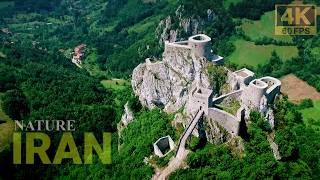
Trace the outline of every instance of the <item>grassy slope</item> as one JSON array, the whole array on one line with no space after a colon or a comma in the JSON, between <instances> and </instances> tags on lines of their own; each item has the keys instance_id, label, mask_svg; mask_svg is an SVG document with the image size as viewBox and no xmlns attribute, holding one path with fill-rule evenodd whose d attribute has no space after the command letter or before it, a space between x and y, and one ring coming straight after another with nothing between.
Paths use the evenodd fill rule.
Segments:
<instances>
[{"instance_id":1,"label":"grassy slope","mask_svg":"<svg viewBox=\"0 0 320 180\"><path fill-rule=\"evenodd\" d=\"M95 48L93 48L88 50L87 55L84 60L82 66L84 68L89 72L91 76L106 76L106 71L101 70L101 69L97 63L97 53Z\"/></svg>"},{"instance_id":2,"label":"grassy slope","mask_svg":"<svg viewBox=\"0 0 320 180\"><path fill-rule=\"evenodd\" d=\"M320 101L314 101L314 106L315 107L311 108L304 109L300 111L302 114L304 120L307 125L309 125L315 129L319 131L320 131ZM315 121L311 121L312 118Z\"/></svg>"},{"instance_id":3,"label":"grassy slope","mask_svg":"<svg viewBox=\"0 0 320 180\"><path fill-rule=\"evenodd\" d=\"M163 16L160 15L156 16L152 16L148 18L145 19L137 24L134 25L128 28L128 32L130 33L134 32L139 33L143 32L149 29L150 28L156 27L160 21L162 17Z\"/></svg>"},{"instance_id":4,"label":"grassy slope","mask_svg":"<svg viewBox=\"0 0 320 180\"><path fill-rule=\"evenodd\" d=\"M248 20L246 19L242 21L242 25L241 26L246 35L250 37L251 39L256 40L259 38L266 37L272 38L279 41L288 42L292 42L292 37L290 36L277 36L274 34L275 18L275 13L276 12L272 11L264 14L261 18L261 20L257 21Z\"/></svg>"},{"instance_id":5,"label":"grassy slope","mask_svg":"<svg viewBox=\"0 0 320 180\"><path fill-rule=\"evenodd\" d=\"M111 80L102 80L101 82L104 87L108 89L111 89L109 88L116 90L123 90L127 87L130 86L130 82L126 81L128 80L118 79L113 79Z\"/></svg>"},{"instance_id":6,"label":"grassy slope","mask_svg":"<svg viewBox=\"0 0 320 180\"><path fill-rule=\"evenodd\" d=\"M282 46L268 45L264 46L256 45L252 42L249 42L244 40L238 39L239 40L235 40L234 45L236 46L236 50L232 53L232 55L228 57L229 61L236 64L245 65L243 64L254 66L252 67L257 67L258 64L264 64L270 59L272 51L276 50L277 54L281 57L281 59L285 60L289 59L298 55L298 51L296 47L292 46Z\"/></svg>"},{"instance_id":7,"label":"grassy slope","mask_svg":"<svg viewBox=\"0 0 320 180\"><path fill-rule=\"evenodd\" d=\"M251 42L240 39L236 39L234 42L236 49L228 58L230 62L241 65L248 65L256 67L260 64L262 65L266 63L270 59L272 51L276 51L282 60L287 60L292 58L298 56L298 49L294 46L288 46L266 45L255 45L254 42ZM246 35L252 39L253 41L261 38L266 37L274 39L278 41L287 42L292 42L292 37L288 36L278 36L274 35L274 21L275 11L271 11L266 13L262 16L260 20L254 21L246 19L242 20L242 24L241 27Z\"/></svg>"},{"instance_id":8,"label":"grassy slope","mask_svg":"<svg viewBox=\"0 0 320 180\"><path fill-rule=\"evenodd\" d=\"M0 124L0 152L5 149L5 148L9 146L9 144L12 140L12 135L14 131L14 122L2 111L1 106L0 107L0 120L2 121L6 121L6 123L4 123ZM0 94L0 98L1 96L3 94ZM1 105L1 99L0 101L0 105Z\"/></svg>"}]
</instances>

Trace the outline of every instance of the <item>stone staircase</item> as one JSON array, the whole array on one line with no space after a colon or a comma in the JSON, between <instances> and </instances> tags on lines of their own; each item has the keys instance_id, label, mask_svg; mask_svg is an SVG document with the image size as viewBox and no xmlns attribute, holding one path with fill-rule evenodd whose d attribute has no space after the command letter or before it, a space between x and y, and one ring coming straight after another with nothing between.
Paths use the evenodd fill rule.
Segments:
<instances>
[{"instance_id":1,"label":"stone staircase","mask_svg":"<svg viewBox=\"0 0 320 180\"><path fill-rule=\"evenodd\" d=\"M181 158L183 156L185 149L186 142L188 138L192 133L194 129L198 123L200 119L202 119L204 112L203 110L198 110L196 114L185 130L179 141L177 152L175 157L177 158Z\"/></svg>"}]
</instances>

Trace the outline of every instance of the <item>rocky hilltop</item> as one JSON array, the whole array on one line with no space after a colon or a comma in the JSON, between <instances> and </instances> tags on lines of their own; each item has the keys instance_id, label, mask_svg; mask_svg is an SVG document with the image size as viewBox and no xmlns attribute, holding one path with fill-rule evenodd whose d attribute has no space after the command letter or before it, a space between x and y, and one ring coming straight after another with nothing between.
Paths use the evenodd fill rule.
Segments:
<instances>
[{"instance_id":1,"label":"rocky hilltop","mask_svg":"<svg viewBox=\"0 0 320 180\"><path fill-rule=\"evenodd\" d=\"M269 106L280 93L281 82L277 79L272 77L265 77L255 80L253 72L245 68L234 72L229 70L226 84L231 92L218 97L214 88L215 86L210 85L211 80L208 74L208 65L219 65L223 64L223 58L219 56L212 54L211 47L211 38L203 34L192 36L186 41L175 42L171 43L166 41L162 61L153 61L147 58L145 62L134 69L132 77L132 85L134 93L138 96L142 105L151 109L155 107L163 108L165 112L172 113L182 110L183 114L177 113L174 123L182 123L185 128L193 121L199 123L197 130L192 133L198 137L203 129L209 141L215 143L219 143L227 141L233 136L246 134L245 129L246 119L249 119L249 115L252 110L260 111L269 122L270 126L274 128L273 114ZM202 129L200 120L195 118L199 111L204 113L208 119Z\"/></svg>"},{"instance_id":2,"label":"rocky hilltop","mask_svg":"<svg viewBox=\"0 0 320 180\"><path fill-rule=\"evenodd\" d=\"M193 44L188 41L172 43L166 42L162 60L156 60L146 59L145 63L141 64L134 69L132 77L132 85L134 92L139 98L142 104L143 105L149 108L159 107L163 107L166 112L175 112L182 108L186 104L190 90L192 84L196 84L205 88L209 88L210 86L206 68L208 62L215 58L216 59L222 60L221 57L212 55L210 51L206 50L198 52L200 46L203 48L211 47L206 44L205 47L202 43L210 43L211 39L209 41L203 40L199 40L199 47L192 47Z\"/></svg>"},{"instance_id":3,"label":"rocky hilltop","mask_svg":"<svg viewBox=\"0 0 320 180\"><path fill-rule=\"evenodd\" d=\"M211 23L216 20L217 20L217 17L214 11L210 9L206 9L206 17L203 17L203 18L198 15L192 15L186 16L186 11L184 6L180 5L172 16L168 16L164 19L160 21L159 25L156 30L157 38L159 37L159 43L162 47L165 41L174 42L182 40L187 36L190 36L196 34L204 33L205 26L207 23Z\"/></svg>"}]
</instances>

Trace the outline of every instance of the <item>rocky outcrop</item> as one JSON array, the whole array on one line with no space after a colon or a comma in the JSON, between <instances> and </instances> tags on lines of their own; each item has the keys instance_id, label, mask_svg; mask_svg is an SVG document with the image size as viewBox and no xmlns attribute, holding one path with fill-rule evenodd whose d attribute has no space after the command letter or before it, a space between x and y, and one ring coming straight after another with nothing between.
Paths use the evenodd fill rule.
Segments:
<instances>
[{"instance_id":1,"label":"rocky outcrop","mask_svg":"<svg viewBox=\"0 0 320 180\"><path fill-rule=\"evenodd\" d=\"M275 125L275 120L274 113L272 109L273 108L269 108L269 110L267 112L265 117L269 124L272 129L274 129Z\"/></svg>"},{"instance_id":2,"label":"rocky outcrop","mask_svg":"<svg viewBox=\"0 0 320 180\"><path fill-rule=\"evenodd\" d=\"M121 121L126 125L127 125L133 121L134 117L133 113L129 107L128 103L127 102L124 107L124 114L122 116Z\"/></svg>"},{"instance_id":3,"label":"rocky outcrop","mask_svg":"<svg viewBox=\"0 0 320 180\"><path fill-rule=\"evenodd\" d=\"M141 104L151 109L155 107L161 107L167 112L175 112L182 108L186 103L188 99L188 95L191 88L191 83L197 83L206 88L210 86L209 80L206 74L206 61L204 58L196 57L189 49L177 48L171 48L170 51L166 51L163 55L163 61L153 62L148 58L145 63L141 64L134 69L132 77L132 86L134 93L138 96Z\"/></svg>"},{"instance_id":4,"label":"rocky outcrop","mask_svg":"<svg viewBox=\"0 0 320 180\"><path fill-rule=\"evenodd\" d=\"M274 142L275 138L275 133L273 132L271 133L267 136L267 139L269 143L271 149L273 153L275 159L277 160L281 160L282 158L279 151L279 146Z\"/></svg>"},{"instance_id":5,"label":"rocky outcrop","mask_svg":"<svg viewBox=\"0 0 320 180\"><path fill-rule=\"evenodd\" d=\"M119 133L121 132L123 128L127 127L129 123L131 123L134 119L134 115L130 108L129 109L129 105L128 102L127 102L124 107L124 112L121 118L121 121L118 123L117 128Z\"/></svg>"},{"instance_id":6,"label":"rocky outcrop","mask_svg":"<svg viewBox=\"0 0 320 180\"><path fill-rule=\"evenodd\" d=\"M221 144L226 142L232 139L232 135L215 121L207 118L204 122L205 124L205 130L207 139L210 143L217 144Z\"/></svg>"},{"instance_id":7,"label":"rocky outcrop","mask_svg":"<svg viewBox=\"0 0 320 180\"><path fill-rule=\"evenodd\" d=\"M245 156L245 151L244 153L245 149L244 142L242 138L238 136L234 137L229 141L226 143L234 155L239 156L237 157L241 157L240 158Z\"/></svg>"},{"instance_id":8,"label":"rocky outcrop","mask_svg":"<svg viewBox=\"0 0 320 180\"><path fill-rule=\"evenodd\" d=\"M206 22L212 22L216 17L215 13L210 9L207 9L207 18L202 18L197 15L187 16L183 15L186 14L184 8L181 4L181 6L179 6L175 12L175 14L164 19L160 22L156 30L157 38L159 38L159 43L162 47L165 41L173 42L183 40L185 40L186 37L197 34L205 33L204 30L203 31Z\"/></svg>"}]
</instances>

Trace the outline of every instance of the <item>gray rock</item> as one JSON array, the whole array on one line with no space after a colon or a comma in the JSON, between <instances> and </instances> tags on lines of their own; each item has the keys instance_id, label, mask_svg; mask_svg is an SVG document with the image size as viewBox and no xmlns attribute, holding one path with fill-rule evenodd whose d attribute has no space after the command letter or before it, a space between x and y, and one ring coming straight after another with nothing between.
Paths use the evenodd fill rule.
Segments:
<instances>
[{"instance_id":1,"label":"gray rock","mask_svg":"<svg viewBox=\"0 0 320 180\"><path fill-rule=\"evenodd\" d=\"M267 112L265 117L272 129L274 129L275 125L275 120L274 113L272 109L273 108L269 108L269 110Z\"/></svg>"},{"instance_id":2,"label":"gray rock","mask_svg":"<svg viewBox=\"0 0 320 180\"><path fill-rule=\"evenodd\" d=\"M207 10L208 18L204 19L197 15L187 16L185 16L185 11L183 6L179 6L175 12L174 16L169 16L162 20L159 24L157 28L156 33L157 34L156 38L159 38L159 45L162 47L165 41L174 42L178 41L185 40L185 35L189 36L197 34L205 33L203 30L205 26L204 26L206 22L208 22L212 21L215 17L215 15L213 11L209 9ZM175 25L178 24L178 26Z\"/></svg>"},{"instance_id":3,"label":"gray rock","mask_svg":"<svg viewBox=\"0 0 320 180\"><path fill-rule=\"evenodd\" d=\"M122 115L121 122L122 122L124 126L126 126L134 120L134 116L132 111L130 109L128 105L128 103L126 103L124 107L124 114Z\"/></svg>"},{"instance_id":4,"label":"gray rock","mask_svg":"<svg viewBox=\"0 0 320 180\"><path fill-rule=\"evenodd\" d=\"M207 119L203 122L205 122L205 128L206 136L209 142L215 144L221 144L226 142L232 139L232 135L215 121L213 120Z\"/></svg>"},{"instance_id":5,"label":"gray rock","mask_svg":"<svg viewBox=\"0 0 320 180\"><path fill-rule=\"evenodd\" d=\"M163 61L152 62L147 58L145 63L141 64L134 69L132 77L132 86L134 93L138 96L141 104L151 109L155 107L163 107L166 112L176 112L187 103L189 91L193 82L201 83L205 87L210 87L209 79L205 72L206 60L202 58L194 56L189 50L178 48L163 53Z\"/></svg>"}]
</instances>

